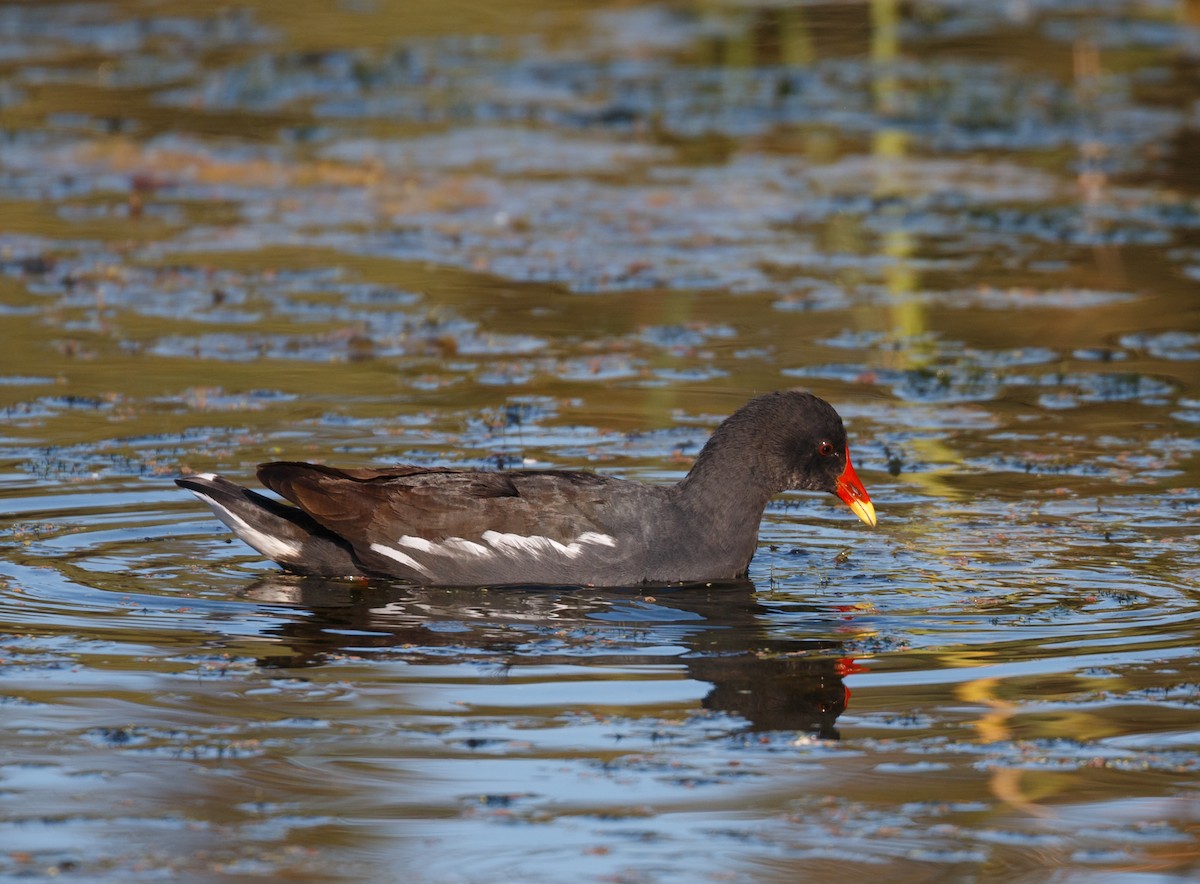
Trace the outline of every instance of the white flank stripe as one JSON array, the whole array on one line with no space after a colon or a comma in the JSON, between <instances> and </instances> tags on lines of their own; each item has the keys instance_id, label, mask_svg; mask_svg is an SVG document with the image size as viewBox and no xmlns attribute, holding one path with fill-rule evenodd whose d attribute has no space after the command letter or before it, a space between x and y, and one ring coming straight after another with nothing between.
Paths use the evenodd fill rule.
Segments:
<instances>
[{"instance_id":1,"label":"white flank stripe","mask_svg":"<svg viewBox=\"0 0 1200 884\"><path fill-rule=\"evenodd\" d=\"M552 539L545 538L554 550L560 554L568 558L573 559L579 556L583 550L582 545L576 542L566 545Z\"/></svg>"},{"instance_id":2,"label":"white flank stripe","mask_svg":"<svg viewBox=\"0 0 1200 884\"><path fill-rule=\"evenodd\" d=\"M241 539L253 548L274 561L296 557L300 552L300 546L293 542L267 534L253 527L238 515L203 492L192 490L193 494L210 507L218 519L222 522Z\"/></svg>"},{"instance_id":3,"label":"white flank stripe","mask_svg":"<svg viewBox=\"0 0 1200 884\"><path fill-rule=\"evenodd\" d=\"M602 545L610 547L615 547L616 543L614 538L608 535L596 532L586 532L576 538L576 542Z\"/></svg>"},{"instance_id":4,"label":"white flank stripe","mask_svg":"<svg viewBox=\"0 0 1200 884\"><path fill-rule=\"evenodd\" d=\"M568 559L575 559L582 555L588 545L615 547L615 539L608 535L596 532L584 532L568 544L540 535L531 536L486 530L481 537L482 543L454 536L437 543L418 536L405 535L397 539L398 546L429 555L464 558L485 558L499 553L509 557L540 557L551 554ZM372 543L371 548L377 552L429 575L429 571L419 564L409 555L399 549Z\"/></svg>"},{"instance_id":5,"label":"white flank stripe","mask_svg":"<svg viewBox=\"0 0 1200 884\"><path fill-rule=\"evenodd\" d=\"M441 554L451 554L459 552L474 556L488 556L492 554L491 550L479 543L461 538L454 537L445 539L442 545L443 548L433 550Z\"/></svg>"},{"instance_id":6,"label":"white flank stripe","mask_svg":"<svg viewBox=\"0 0 1200 884\"><path fill-rule=\"evenodd\" d=\"M430 571L420 564L410 556L399 550L377 543L370 543L370 549L382 555L390 558L425 575L430 575Z\"/></svg>"},{"instance_id":7,"label":"white flank stripe","mask_svg":"<svg viewBox=\"0 0 1200 884\"><path fill-rule=\"evenodd\" d=\"M538 535L530 536L489 531L482 534L482 539L499 551L511 555L528 554L538 557L545 553L552 552L570 559L575 559L584 552L584 546L589 544L602 545L611 547L615 546L615 541L611 536L594 532L585 532L569 544L565 544L547 537Z\"/></svg>"},{"instance_id":8,"label":"white flank stripe","mask_svg":"<svg viewBox=\"0 0 1200 884\"><path fill-rule=\"evenodd\" d=\"M406 535L399 538L397 542L399 545L427 553L434 551L434 544L427 539L415 536Z\"/></svg>"},{"instance_id":9,"label":"white flank stripe","mask_svg":"<svg viewBox=\"0 0 1200 884\"><path fill-rule=\"evenodd\" d=\"M498 551L509 553L525 552L538 555L545 551L548 545L546 538L539 536L526 536L513 533L504 533L493 531L483 532L482 539Z\"/></svg>"}]
</instances>

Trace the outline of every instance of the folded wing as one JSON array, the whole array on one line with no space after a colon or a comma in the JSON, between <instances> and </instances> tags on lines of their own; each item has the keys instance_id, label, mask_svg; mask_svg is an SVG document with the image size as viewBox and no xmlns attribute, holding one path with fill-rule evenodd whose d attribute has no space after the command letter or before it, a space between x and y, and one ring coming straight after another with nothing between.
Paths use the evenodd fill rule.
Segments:
<instances>
[{"instance_id":1,"label":"folded wing","mask_svg":"<svg viewBox=\"0 0 1200 884\"><path fill-rule=\"evenodd\" d=\"M381 469L340 469L298 462L279 462L260 465L257 476L263 484L300 508L322 527L346 541L367 568L413 579L471 583L503 563L527 568L531 579L552 579L558 571L566 575L582 556L608 553L615 544L612 488L626 483L588 473L562 471L494 472L429 468L406 465Z\"/></svg>"}]
</instances>

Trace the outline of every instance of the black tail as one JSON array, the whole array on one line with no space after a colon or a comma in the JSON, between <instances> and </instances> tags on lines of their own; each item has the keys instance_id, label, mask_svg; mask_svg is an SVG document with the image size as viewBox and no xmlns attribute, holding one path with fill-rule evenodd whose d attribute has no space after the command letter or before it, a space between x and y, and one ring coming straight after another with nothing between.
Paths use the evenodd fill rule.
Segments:
<instances>
[{"instance_id":1,"label":"black tail","mask_svg":"<svg viewBox=\"0 0 1200 884\"><path fill-rule=\"evenodd\" d=\"M324 577L362 576L363 571L353 555L350 545L336 535L323 528L302 510L247 489L214 474L205 473L175 479L177 485L190 491L210 507L218 519L250 546L287 569L299 573Z\"/></svg>"}]
</instances>

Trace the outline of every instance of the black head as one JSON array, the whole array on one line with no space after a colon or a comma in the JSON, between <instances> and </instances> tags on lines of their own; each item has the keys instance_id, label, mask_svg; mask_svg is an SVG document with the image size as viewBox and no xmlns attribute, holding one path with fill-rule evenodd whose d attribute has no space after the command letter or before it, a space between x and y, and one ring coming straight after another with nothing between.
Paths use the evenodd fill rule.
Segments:
<instances>
[{"instance_id":1,"label":"black head","mask_svg":"<svg viewBox=\"0 0 1200 884\"><path fill-rule=\"evenodd\" d=\"M757 397L741 408L720 425L701 453L691 473L702 471L723 475L729 481L748 482L767 496L787 490L825 491L836 494L866 523L875 525L874 509L851 464L844 425L840 417L830 404L809 392L782 391Z\"/></svg>"}]
</instances>

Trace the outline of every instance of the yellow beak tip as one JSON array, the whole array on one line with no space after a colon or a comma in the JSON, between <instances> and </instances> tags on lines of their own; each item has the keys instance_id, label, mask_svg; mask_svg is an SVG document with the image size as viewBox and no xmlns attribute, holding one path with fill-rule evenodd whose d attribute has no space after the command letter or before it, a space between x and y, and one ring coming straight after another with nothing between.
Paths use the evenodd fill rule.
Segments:
<instances>
[{"instance_id":1,"label":"yellow beak tip","mask_svg":"<svg viewBox=\"0 0 1200 884\"><path fill-rule=\"evenodd\" d=\"M859 517L861 521L871 527L875 527L877 523L877 519L875 509L872 503L868 501L854 500L848 505L852 512Z\"/></svg>"}]
</instances>

